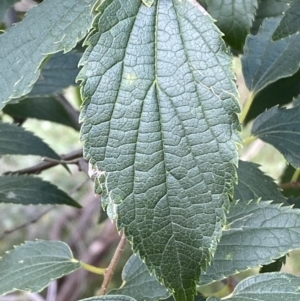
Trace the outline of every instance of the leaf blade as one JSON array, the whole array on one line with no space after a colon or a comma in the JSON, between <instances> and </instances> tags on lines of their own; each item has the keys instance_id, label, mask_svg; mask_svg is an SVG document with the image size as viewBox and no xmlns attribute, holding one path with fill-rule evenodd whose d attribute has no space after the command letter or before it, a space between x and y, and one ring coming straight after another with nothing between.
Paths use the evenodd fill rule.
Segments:
<instances>
[{"instance_id":1,"label":"leaf blade","mask_svg":"<svg viewBox=\"0 0 300 301\"><path fill-rule=\"evenodd\" d=\"M237 170L238 176L238 182L235 186L234 196L234 200L239 200L243 202L248 202L248 201L261 199L266 200L271 200L276 203L286 203L286 200L280 192L278 186L274 183L273 179L266 175L260 170L258 165L251 162L245 162L240 160L239 165Z\"/></svg>"},{"instance_id":2,"label":"leaf blade","mask_svg":"<svg viewBox=\"0 0 300 301\"><path fill-rule=\"evenodd\" d=\"M300 247L300 218L299 220L300 210L291 208L286 206L281 207L277 204L270 204L270 202L262 201L260 202L252 202L248 204L241 202L232 205L228 217L228 230L224 231L211 265L200 280L200 285L205 285L215 281L220 280L236 273L242 271L264 264L268 264L290 251Z\"/></svg>"},{"instance_id":3,"label":"leaf blade","mask_svg":"<svg viewBox=\"0 0 300 301\"><path fill-rule=\"evenodd\" d=\"M71 250L65 243L61 242L47 241L40 240L33 242L28 241L12 250L0 259L0 267L1 271L0 280L0 296L16 290L21 290L31 292L39 292L49 284L53 280L61 277L72 272L80 267L80 263L74 259Z\"/></svg>"},{"instance_id":4,"label":"leaf blade","mask_svg":"<svg viewBox=\"0 0 300 301\"><path fill-rule=\"evenodd\" d=\"M82 207L66 193L54 185L37 177L26 175L15 175L13 176L0 176L0 203L10 203L26 205L50 204L55 205L67 205L72 206L78 208Z\"/></svg>"},{"instance_id":5,"label":"leaf blade","mask_svg":"<svg viewBox=\"0 0 300 301\"><path fill-rule=\"evenodd\" d=\"M299 31L300 29L300 1L298 0L293 0L290 6L290 8L286 11L284 16L279 25L276 29L272 37L275 41L293 34Z\"/></svg>"},{"instance_id":6,"label":"leaf blade","mask_svg":"<svg viewBox=\"0 0 300 301\"><path fill-rule=\"evenodd\" d=\"M35 155L49 157L55 159L60 159L60 156L55 152L40 138L36 136L32 133L28 131L21 127L17 126L13 124L3 123L0 122L0 155L14 155Z\"/></svg>"},{"instance_id":7,"label":"leaf blade","mask_svg":"<svg viewBox=\"0 0 300 301\"><path fill-rule=\"evenodd\" d=\"M299 120L300 110L300 106L296 106L296 107L289 109L274 107L259 115L253 124L251 131L252 135L256 136L268 143L272 145L281 152L287 161L296 168L300 167L300 162L298 138L300 131L300 124Z\"/></svg>"},{"instance_id":8,"label":"leaf blade","mask_svg":"<svg viewBox=\"0 0 300 301\"><path fill-rule=\"evenodd\" d=\"M247 35L250 31L250 28L255 15L258 4L258 0L245 1L229 0L231 1L219 0L208 0L207 3L207 9L210 14L213 18L217 20L216 24L225 35L224 39L229 45L238 50L242 50Z\"/></svg>"},{"instance_id":9,"label":"leaf blade","mask_svg":"<svg viewBox=\"0 0 300 301\"><path fill-rule=\"evenodd\" d=\"M297 72L299 68L298 64L294 63L300 61L300 54L294 50L300 47L300 35L293 35L281 40L276 41L272 41L272 35L280 21L281 17L274 18L266 19L263 23L257 35L250 35L247 37L242 60L242 69L246 84L249 90L255 95L269 85L279 79L291 76Z\"/></svg>"},{"instance_id":10,"label":"leaf blade","mask_svg":"<svg viewBox=\"0 0 300 301\"><path fill-rule=\"evenodd\" d=\"M155 301L159 299L163 299L168 298L170 294L163 285L160 284L154 275L150 275L149 271L144 263L140 259L137 255L132 255L127 262L123 269L122 276L123 283L120 288L109 291L108 295L124 295L129 296L137 300L142 301Z\"/></svg>"},{"instance_id":11,"label":"leaf blade","mask_svg":"<svg viewBox=\"0 0 300 301\"><path fill-rule=\"evenodd\" d=\"M92 19L91 12L93 4L97 0L86 0L80 1L74 0L68 1L58 0L57 5L53 5L52 1L45 1L29 11L23 21L10 28L0 36L0 79L3 88L0 95L0 110L11 98L18 98L30 92L34 83L36 82L39 76L39 68L44 59L49 55L63 50L65 52L70 51L76 44L76 42L84 37L91 25ZM28 60L28 54L30 51L30 60Z\"/></svg>"},{"instance_id":12,"label":"leaf blade","mask_svg":"<svg viewBox=\"0 0 300 301\"><path fill-rule=\"evenodd\" d=\"M111 207L118 206L118 226L125 229L126 235L149 267L164 284L175 291L175 298L192 300L195 293L195 280L200 271L200 265L206 266L221 234L221 225L228 202L228 195L232 193L232 182L235 176L237 129L239 127L236 116L238 109L235 99L236 91L232 82L233 76L230 69L230 60L220 38L220 34L203 8L194 1L155 1L151 7L145 7L140 0L135 0L125 9L120 0L102 2L100 13L95 22L95 30L88 40L89 46L81 62L84 66L79 78L83 82L82 93L85 100L82 113L82 138L85 142L84 154L101 176L96 181L96 190L108 189L108 203ZM209 142L214 154L201 161L201 146ZM212 215L199 222L200 213L207 213L206 202L210 202ZM202 28L192 32L193 39L179 34L179 25L181 32L188 32L192 28ZM191 82L184 89L181 79L185 73ZM175 27L177 33L172 35L173 43L162 43L170 38L168 32L173 32ZM209 68L204 67L208 54L212 55ZM140 202L135 203L135 197L142 197ZM98 108L105 113L95 115ZM199 46L204 57L199 57ZM100 64L96 63L95 58L100 58ZM206 46L205 39L212 43ZM208 95L215 100L205 99ZM199 137L199 131L206 133ZM190 241L189 237L199 237ZM173 45L177 50L174 56ZM204 253L198 252L201 247ZM173 165L174 161L181 163ZM187 261L187 247L189 252Z\"/></svg>"}]
</instances>

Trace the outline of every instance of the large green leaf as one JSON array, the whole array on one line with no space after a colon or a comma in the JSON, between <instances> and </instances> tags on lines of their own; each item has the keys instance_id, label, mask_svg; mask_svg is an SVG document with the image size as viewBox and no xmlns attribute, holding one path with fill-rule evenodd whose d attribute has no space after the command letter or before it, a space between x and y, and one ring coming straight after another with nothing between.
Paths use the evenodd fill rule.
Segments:
<instances>
[{"instance_id":1,"label":"large green leaf","mask_svg":"<svg viewBox=\"0 0 300 301\"><path fill-rule=\"evenodd\" d=\"M282 273L267 273L254 276L247 278L239 283L236 287L231 295L221 299L215 297L211 297L206 300L209 301L217 301L221 300L232 301L280 301L284 300L293 301L298 301L300 297L300 293L299 288L300 278L293 275Z\"/></svg>"},{"instance_id":2,"label":"large green leaf","mask_svg":"<svg viewBox=\"0 0 300 301\"><path fill-rule=\"evenodd\" d=\"M62 104L57 101L55 97L44 97L42 98L37 97L33 98L26 98L15 104L9 104L4 107L3 112L15 118L20 119L35 118L41 120L46 120L62 124L73 128L77 130L78 127L70 117L70 116Z\"/></svg>"},{"instance_id":3,"label":"large green leaf","mask_svg":"<svg viewBox=\"0 0 300 301\"><path fill-rule=\"evenodd\" d=\"M16 154L17 155L35 155L48 157L56 159L60 159L59 155L54 152L49 146L38 137L32 133L20 127L13 124L3 123L0 122L0 155Z\"/></svg>"},{"instance_id":4,"label":"large green leaf","mask_svg":"<svg viewBox=\"0 0 300 301\"><path fill-rule=\"evenodd\" d=\"M61 52L60 53L54 54L45 64L42 69L38 80L34 85L32 90L28 96L31 97L52 95L57 94L66 88L72 85L75 85L75 80L79 72L78 64L82 54L71 52L65 54Z\"/></svg>"},{"instance_id":5,"label":"large green leaf","mask_svg":"<svg viewBox=\"0 0 300 301\"><path fill-rule=\"evenodd\" d=\"M13 5L20 0L1 0L0 3L0 24L3 21L6 11Z\"/></svg>"},{"instance_id":6,"label":"large green leaf","mask_svg":"<svg viewBox=\"0 0 300 301\"><path fill-rule=\"evenodd\" d=\"M21 290L31 292L39 292L55 279L59 278L79 268L80 266L80 262L73 258L71 250L65 243L57 241L46 241L41 240L37 241L30 241L23 244L10 251L0 259L0 296L16 290Z\"/></svg>"},{"instance_id":7,"label":"large green leaf","mask_svg":"<svg viewBox=\"0 0 300 301\"><path fill-rule=\"evenodd\" d=\"M293 1L289 9L286 11L284 16L279 25L275 31L273 35L273 39L276 40L280 39L295 33L299 31L300 29L300 0L293 0Z\"/></svg>"},{"instance_id":8,"label":"large green leaf","mask_svg":"<svg viewBox=\"0 0 300 301\"><path fill-rule=\"evenodd\" d=\"M239 161L238 174L238 182L235 186L234 191L234 200L239 200L245 202L252 200L264 199L265 200L271 200L277 203L285 203L286 201L282 194L280 192L278 186L274 183L273 179L266 175L260 170L258 165L250 162Z\"/></svg>"},{"instance_id":9,"label":"large green leaf","mask_svg":"<svg viewBox=\"0 0 300 301\"><path fill-rule=\"evenodd\" d=\"M89 46L81 62L84 66L80 78L83 82L82 92L84 100L82 115L83 125L81 139L85 140L84 155L90 161L99 177L96 181L107 195L107 201L112 207L117 205L118 229L124 228L126 235L147 265L168 288L173 290L176 300L194 300L195 282L200 277L200 268L207 265L221 235L221 227L229 204L227 195L232 194L237 159L235 142L239 139L236 134L238 126L236 114L238 110L235 87L232 81L231 61L217 29L204 9L195 1L164 0L156 1L149 9L139 0L133 0L125 6L122 0L106 0L99 7L100 12L95 21L95 30L88 40Z\"/></svg>"},{"instance_id":10,"label":"large green leaf","mask_svg":"<svg viewBox=\"0 0 300 301\"><path fill-rule=\"evenodd\" d=\"M299 69L300 53L298 50L300 46L300 35L296 34L277 41L272 41L272 36L281 18L281 17L276 18L266 19L263 23L257 35L249 35L246 40L244 51L244 55L242 58L242 67L245 80L247 87L252 93L254 95L270 84L281 78L290 76L296 73Z\"/></svg>"},{"instance_id":11,"label":"large green leaf","mask_svg":"<svg viewBox=\"0 0 300 301\"><path fill-rule=\"evenodd\" d=\"M18 175L16 176L0 176L0 203L10 203L26 205L51 204L63 205L63 204L80 208L82 207L75 201L66 193L54 185L48 182L44 181L39 178L31 176L25 175Z\"/></svg>"},{"instance_id":12,"label":"large green leaf","mask_svg":"<svg viewBox=\"0 0 300 301\"><path fill-rule=\"evenodd\" d=\"M269 143L279 150L284 156L288 162L296 168L300 168L300 139L300 106L296 106L296 107L289 109L274 107L268 110L257 117L253 124L251 131L252 135L253 135L268 143Z\"/></svg>"},{"instance_id":13,"label":"large green leaf","mask_svg":"<svg viewBox=\"0 0 300 301\"><path fill-rule=\"evenodd\" d=\"M270 202L263 201L259 202L252 202L248 204L240 202L231 206L228 218L228 229L224 230L216 252L211 265L208 267L207 272L202 274L200 281L202 285L207 284L244 270L264 264L270 264L274 259L278 258L292 250L300 248L300 210L291 208L286 206L281 207L277 204L270 204Z\"/></svg>"},{"instance_id":14,"label":"large green leaf","mask_svg":"<svg viewBox=\"0 0 300 301\"><path fill-rule=\"evenodd\" d=\"M293 0L259 0L259 3L258 8L256 12L255 19L252 26L251 31L251 33L256 34L260 26L265 18L268 18L282 16L283 13L288 9L289 5L289 3Z\"/></svg>"},{"instance_id":15,"label":"large green leaf","mask_svg":"<svg viewBox=\"0 0 300 301\"><path fill-rule=\"evenodd\" d=\"M36 82L39 76L39 67L48 55L64 50L65 52L69 51L76 46L77 41L83 38L91 26L92 18L91 13L92 7L96 0L67 0L57 0L53 6L53 0L46 0L29 11L23 21L8 29L4 34L0 35L0 80L1 84L0 103L0 109L12 98L18 98L30 92L34 83Z\"/></svg>"},{"instance_id":16,"label":"large green leaf","mask_svg":"<svg viewBox=\"0 0 300 301\"><path fill-rule=\"evenodd\" d=\"M146 266L137 255L132 255L129 259L124 267L122 274L123 284L119 289L114 289L109 292L110 295L123 295L130 296L137 300L142 301L155 301L159 299L165 299L170 295L164 286L160 284L154 275L150 275L149 271Z\"/></svg>"},{"instance_id":17,"label":"large green leaf","mask_svg":"<svg viewBox=\"0 0 300 301\"><path fill-rule=\"evenodd\" d=\"M247 35L250 31L250 28L258 5L257 0L207 0L207 9L211 16L217 20L216 24L225 35L224 40L231 46L235 49L242 50Z\"/></svg>"}]
</instances>

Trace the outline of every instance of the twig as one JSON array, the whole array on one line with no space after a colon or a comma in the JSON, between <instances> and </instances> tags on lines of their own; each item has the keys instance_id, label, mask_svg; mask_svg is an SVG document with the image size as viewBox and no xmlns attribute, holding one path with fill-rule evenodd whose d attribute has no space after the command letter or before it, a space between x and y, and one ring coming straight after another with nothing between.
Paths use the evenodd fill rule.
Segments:
<instances>
[{"instance_id":1,"label":"twig","mask_svg":"<svg viewBox=\"0 0 300 301\"><path fill-rule=\"evenodd\" d=\"M116 250L110 263L104 274L104 279L101 288L99 292L99 295L105 295L106 292L108 288L108 286L110 282L116 268L118 262L122 253L124 250L126 243L126 238L124 234L123 233L120 240Z\"/></svg>"},{"instance_id":2,"label":"twig","mask_svg":"<svg viewBox=\"0 0 300 301\"><path fill-rule=\"evenodd\" d=\"M50 158L48 157L43 157L40 159L44 162L50 162L60 164L78 164L78 163L81 158L79 158L71 160L66 160L58 159L60 160Z\"/></svg>"},{"instance_id":3,"label":"twig","mask_svg":"<svg viewBox=\"0 0 300 301\"><path fill-rule=\"evenodd\" d=\"M52 208L49 208L36 217L16 227L9 230L5 230L0 237L0 240L4 239L6 235L10 234L16 231L35 223L40 219L46 214L51 211L54 207L50 207Z\"/></svg>"},{"instance_id":4,"label":"twig","mask_svg":"<svg viewBox=\"0 0 300 301\"><path fill-rule=\"evenodd\" d=\"M38 174L42 172L42 171L58 165L61 164L61 161L59 160L55 162L46 162L40 163L36 165L26 168L11 172L7 172L5 173L6 175L8 174L12 175L17 174ZM61 156L61 159L66 161L75 159L80 158L83 156L83 152L82 149L78 149L80 150L77 150Z\"/></svg>"},{"instance_id":5,"label":"twig","mask_svg":"<svg viewBox=\"0 0 300 301\"><path fill-rule=\"evenodd\" d=\"M77 130L80 130L81 126L79 122L79 112L73 108L73 107L63 95L64 94L60 94L56 96L57 101L62 105L68 114L70 118L71 119L74 126Z\"/></svg>"},{"instance_id":6,"label":"twig","mask_svg":"<svg viewBox=\"0 0 300 301\"><path fill-rule=\"evenodd\" d=\"M290 182L288 183L284 183L280 185L280 188L283 189L300 189L300 182Z\"/></svg>"}]
</instances>

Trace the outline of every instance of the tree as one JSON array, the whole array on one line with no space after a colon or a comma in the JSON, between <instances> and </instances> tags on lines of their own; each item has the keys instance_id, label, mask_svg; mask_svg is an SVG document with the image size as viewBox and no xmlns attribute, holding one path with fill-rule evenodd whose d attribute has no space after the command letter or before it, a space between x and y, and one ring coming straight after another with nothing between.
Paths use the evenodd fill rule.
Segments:
<instances>
[{"instance_id":1,"label":"tree","mask_svg":"<svg viewBox=\"0 0 300 301\"><path fill-rule=\"evenodd\" d=\"M22 122L31 117L61 123L80 131L84 145L83 156L89 163L89 173L95 181L95 192L102 195L101 205L123 234L114 256L106 272L99 296L87 300L143 300L154 301L170 297L177 301L206 300L221 300L214 296L206 297L199 295L198 287L220 280L252 267L262 266L261 273L247 278L240 282L225 300L299 300L299 278L279 271L287 253L300 247L300 212L298 208L300 124L299 88L300 36L300 0L223 1L207 0L83 0L55 1L45 0L29 11L23 19L0 35L0 71L1 82L0 105L4 114L12 116L18 125L1 122L0 154L36 155L46 157L45 163L0 176L0 202L19 204L54 204L81 207L79 203L54 185L30 174L61 164L67 169L70 161L82 157L82 149L61 157L39 138L22 128ZM103 274L104 270L75 259L70 248L63 241L26 241L7 253L0 262L0 294L21 290L39 292L53 280L80 268ZM253 163L239 160L238 145L251 143L257 138L275 147L290 164L281 180L281 189ZM123 286L107 292L107 286L127 238L134 253L123 268ZM240 114L235 78L232 68L232 55L241 56L242 71L249 94ZM74 84L75 78L80 84L82 103L80 117L81 127L77 121L78 115L61 90ZM250 136L242 141L239 131L254 118ZM0 5L0 18L16 2L7 0Z\"/></svg>"}]
</instances>

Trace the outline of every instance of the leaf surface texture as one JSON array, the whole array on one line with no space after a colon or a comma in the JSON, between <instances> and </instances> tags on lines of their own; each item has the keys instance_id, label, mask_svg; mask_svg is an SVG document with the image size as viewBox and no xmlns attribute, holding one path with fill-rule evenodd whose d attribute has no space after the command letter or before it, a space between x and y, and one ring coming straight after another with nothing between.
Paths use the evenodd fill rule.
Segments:
<instances>
[{"instance_id":1,"label":"leaf surface texture","mask_svg":"<svg viewBox=\"0 0 300 301\"><path fill-rule=\"evenodd\" d=\"M56 186L50 183L39 178L27 175L15 175L11 176L0 176L0 203L9 203L26 205L51 204L63 205L63 204L76 207L81 209L81 206L71 198L68 194L61 190Z\"/></svg>"},{"instance_id":2,"label":"leaf surface texture","mask_svg":"<svg viewBox=\"0 0 300 301\"><path fill-rule=\"evenodd\" d=\"M221 227L225 217L225 210L228 206L228 195L233 193L233 184L237 159L235 142L239 139L236 134L238 126L236 114L239 110L236 101L236 90L232 80L231 60L221 39L220 33L207 13L196 1L156 0L151 7L145 6L141 0L133 0L125 6L120 0L106 0L99 6L100 12L94 23L95 30L88 40L88 48L81 61L83 69L79 76L83 82L82 91L84 103L81 117L83 121L82 138L85 142L84 155L99 172L96 191L104 190L110 207L117 207L118 227L125 230L126 235L149 268L174 294L176 300L194 300L195 281L199 279L201 266L205 268L221 234Z\"/></svg>"},{"instance_id":3,"label":"leaf surface texture","mask_svg":"<svg viewBox=\"0 0 300 301\"><path fill-rule=\"evenodd\" d=\"M279 79L291 76L297 72L299 68L300 54L298 50L300 47L300 35L295 34L286 38L276 41L272 41L272 36L281 19L281 17L266 19L263 23L257 35L250 35L247 37L242 60L242 65L243 73L247 87L254 95L256 94L270 84L278 80Z\"/></svg>"},{"instance_id":4,"label":"leaf surface texture","mask_svg":"<svg viewBox=\"0 0 300 301\"><path fill-rule=\"evenodd\" d=\"M18 98L29 93L33 85L38 79L40 71L38 70L41 64L49 55L63 50L65 52L69 51L76 45L77 41L83 38L91 26L92 20L91 9L96 0L71 0L67 1L63 0L57 0L54 6L52 0L47 0L31 9L23 20L0 35L0 80L1 84L0 105L0 110L11 98Z\"/></svg>"},{"instance_id":5,"label":"leaf surface texture","mask_svg":"<svg viewBox=\"0 0 300 301\"><path fill-rule=\"evenodd\" d=\"M208 268L206 273L202 274L202 278L200 280L202 285L225 278L238 272L264 264L268 264L292 250L300 248L300 210L291 208L286 206L282 206L265 201L259 202L252 202L248 204L241 202L231 206L228 218L228 225L226 230L224 230L212 263Z\"/></svg>"},{"instance_id":6,"label":"leaf surface texture","mask_svg":"<svg viewBox=\"0 0 300 301\"><path fill-rule=\"evenodd\" d=\"M55 279L59 278L79 268L81 263L74 259L71 250L65 243L57 241L46 241L40 240L38 241L26 242L22 245L17 246L16 248L10 251L0 259L0 268L1 272L0 277L0 295L8 293L17 290L21 290L31 292L39 292Z\"/></svg>"},{"instance_id":7,"label":"leaf surface texture","mask_svg":"<svg viewBox=\"0 0 300 301\"><path fill-rule=\"evenodd\" d=\"M55 152L40 138L36 136L31 132L27 131L23 128L13 124L3 123L0 122L0 155L35 155L48 157L56 159L60 159L59 155Z\"/></svg>"},{"instance_id":8,"label":"leaf surface texture","mask_svg":"<svg viewBox=\"0 0 300 301\"><path fill-rule=\"evenodd\" d=\"M155 277L154 275L150 275L149 271L146 266L137 255L132 255L129 259L124 267L122 274L123 284L120 288L111 290L109 293L111 295L123 295L130 296L137 300L142 301L155 301L159 299L165 299L170 295L163 285L161 285Z\"/></svg>"},{"instance_id":9,"label":"leaf surface texture","mask_svg":"<svg viewBox=\"0 0 300 301\"><path fill-rule=\"evenodd\" d=\"M257 0L207 0L207 9L213 18L217 20L216 24L225 35L225 40L234 48L240 50L242 49L247 35L250 31L250 28L258 5Z\"/></svg>"},{"instance_id":10,"label":"leaf surface texture","mask_svg":"<svg viewBox=\"0 0 300 301\"><path fill-rule=\"evenodd\" d=\"M284 38L297 32L299 32L300 28L300 0L293 0L289 9L286 11L284 16L279 25L275 31L273 35L273 40L277 40L283 38Z\"/></svg>"},{"instance_id":11,"label":"leaf surface texture","mask_svg":"<svg viewBox=\"0 0 300 301\"><path fill-rule=\"evenodd\" d=\"M296 168L300 168L300 155L299 151L300 147L300 105L290 109L274 107L259 115L253 124L251 131L252 135L253 135L268 143L272 145L282 153L288 162Z\"/></svg>"}]
</instances>

